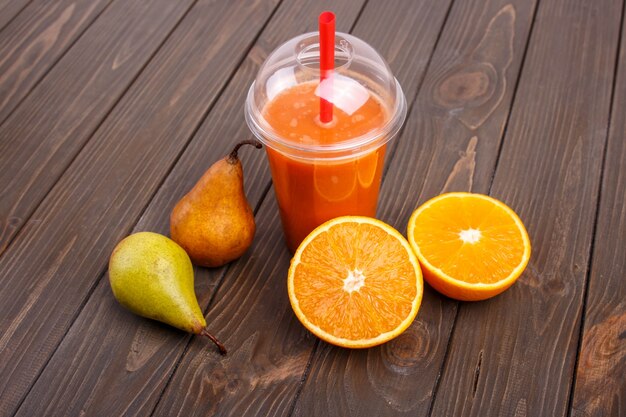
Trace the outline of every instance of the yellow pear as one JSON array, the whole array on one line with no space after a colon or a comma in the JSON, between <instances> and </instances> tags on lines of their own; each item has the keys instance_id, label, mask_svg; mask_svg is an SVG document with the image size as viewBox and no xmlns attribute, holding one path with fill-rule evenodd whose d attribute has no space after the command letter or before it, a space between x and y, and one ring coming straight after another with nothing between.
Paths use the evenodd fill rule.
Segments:
<instances>
[{"instance_id":1,"label":"yellow pear","mask_svg":"<svg viewBox=\"0 0 626 417\"><path fill-rule=\"evenodd\" d=\"M206 322L195 295L193 267L187 254L180 246L170 239L160 234L148 232L140 232L131 235L119 242L111 255L109 263L109 280L114 295L120 304L137 315L165 323L187 332L204 335L212 340L218 347L222 355L226 353L225 346L206 330Z\"/></svg>"},{"instance_id":2,"label":"yellow pear","mask_svg":"<svg viewBox=\"0 0 626 417\"><path fill-rule=\"evenodd\" d=\"M247 144L261 148L261 143L255 140L249 140L238 143L230 154L212 165L189 192L175 205L170 218L170 231L172 239L186 250L194 264L202 266L215 267L223 265L241 256L252 243L256 228L252 209L245 196L243 184L243 169L237 154L240 147Z\"/></svg>"}]
</instances>

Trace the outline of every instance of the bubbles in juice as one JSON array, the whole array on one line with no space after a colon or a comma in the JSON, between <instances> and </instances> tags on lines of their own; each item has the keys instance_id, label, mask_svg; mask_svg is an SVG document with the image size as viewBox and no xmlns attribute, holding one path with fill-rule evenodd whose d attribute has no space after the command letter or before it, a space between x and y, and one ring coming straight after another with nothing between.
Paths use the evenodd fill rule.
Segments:
<instances>
[{"instance_id":1,"label":"bubbles in juice","mask_svg":"<svg viewBox=\"0 0 626 417\"><path fill-rule=\"evenodd\" d=\"M334 105L333 112L333 121L327 124L322 124L319 120L320 97L315 94L316 89L319 84L315 82L307 82L284 90L265 106L263 113L266 120L277 134L286 139L293 142L314 145L333 144L358 137L381 127L386 122L386 111L380 101L372 95L357 109L350 115Z\"/></svg>"}]
</instances>

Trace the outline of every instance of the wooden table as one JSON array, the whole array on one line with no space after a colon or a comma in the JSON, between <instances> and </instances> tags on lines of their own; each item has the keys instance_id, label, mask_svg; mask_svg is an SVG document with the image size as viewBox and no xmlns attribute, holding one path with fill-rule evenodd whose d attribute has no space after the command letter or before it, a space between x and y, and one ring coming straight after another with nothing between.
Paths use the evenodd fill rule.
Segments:
<instances>
[{"instance_id":1,"label":"wooden table","mask_svg":"<svg viewBox=\"0 0 626 417\"><path fill-rule=\"evenodd\" d=\"M626 412L626 43L623 0L337 0L324 2L301 0L0 0L0 416L253 416L625 416ZM107 259L117 242L134 231L150 230L167 234L170 209L212 163L227 153L236 140L250 136L243 117L244 96L264 58L280 43L300 33L315 30L317 13L330 7L338 16L337 29L365 39L384 55L402 85L411 108L402 135L390 146L377 216L403 232L414 207L445 190L470 190L495 196L516 209L529 230L534 250L526 272L510 290L486 302L464 303L445 298L427 287L417 319L403 335L380 347L360 351L337 348L318 340L301 326L289 306L285 282L290 256L285 247L264 152L242 150L247 194L256 214L257 234L253 247L240 259L221 269L196 268L196 291L210 327L228 346L231 353L222 358L208 341L129 314L112 298L107 275Z\"/></svg>"}]
</instances>

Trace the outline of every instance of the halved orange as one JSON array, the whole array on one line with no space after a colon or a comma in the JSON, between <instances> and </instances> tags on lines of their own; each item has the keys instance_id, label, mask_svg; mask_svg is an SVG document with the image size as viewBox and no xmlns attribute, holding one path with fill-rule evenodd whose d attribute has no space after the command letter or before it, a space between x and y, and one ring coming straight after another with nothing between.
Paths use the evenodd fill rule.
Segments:
<instances>
[{"instance_id":1,"label":"halved orange","mask_svg":"<svg viewBox=\"0 0 626 417\"><path fill-rule=\"evenodd\" d=\"M310 233L300 245L292 260L288 277L288 291L291 304L296 315L305 327L321 339L338 346L354 348L365 348L383 343L401 334L413 321L421 303L423 288L422 276L418 261L407 241L398 231L386 224L373 218L356 216L346 216L333 219L323 224Z\"/></svg>"},{"instance_id":2,"label":"halved orange","mask_svg":"<svg viewBox=\"0 0 626 417\"><path fill-rule=\"evenodd\" d=\"M447 296L458 300L473 301L486 299L501 293L512 285L522 273L530 259L531 245L527 232L522 222L513 210L500 201L486 195L460 192L441 194L426 202L413 213L408 224L408 239L418 258L424 273L424 278L433 288Z\"/></svg>"}]
</instances>

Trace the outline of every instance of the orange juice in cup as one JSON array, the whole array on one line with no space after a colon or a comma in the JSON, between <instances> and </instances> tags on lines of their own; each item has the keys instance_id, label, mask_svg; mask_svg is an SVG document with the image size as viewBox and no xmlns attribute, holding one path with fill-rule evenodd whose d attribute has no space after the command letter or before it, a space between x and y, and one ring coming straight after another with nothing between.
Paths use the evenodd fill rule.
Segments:
<instances>
[{"instance_id":1,"label":"orange juice in cup","mask_svg":"<svg viewBox=\"0 0 626 417\"><path fill-rule=\"evenodd\" d=\"M303 239L317 226L330 219L344 215L356 215L375 216L386 145L398 132L406 115L406 102L401 89L384 60L366 43L350 35L337 32L335 47L335 66L331 75L320 81L318 33L310 33L295 38L282 45L269 56L250 89L246 103L246 119L252 131L266 146L276 196L288 248L294 252ZM325 123L320 120L320 104L322 98L332 105L332 119Z\"/></svg>"}]
</instances>

